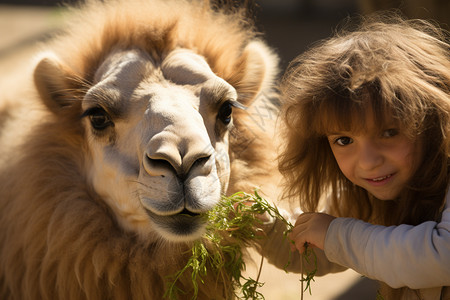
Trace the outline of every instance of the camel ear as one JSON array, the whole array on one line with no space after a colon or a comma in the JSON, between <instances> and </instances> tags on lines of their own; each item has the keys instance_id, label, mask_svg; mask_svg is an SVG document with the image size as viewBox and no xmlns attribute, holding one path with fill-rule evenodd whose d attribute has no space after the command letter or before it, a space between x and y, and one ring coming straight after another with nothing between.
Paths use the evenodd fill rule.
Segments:
<instances>
[{"instance_id":1,"label":"camel ear","mask_svg":"<svg viewBox=\"0 0 450 300\"><path fill-rule=\"evenodd\" d=\"M38 92L43 102L52 112L57 113L63 108L69 107L74 103L75 97L75 93L73 92L76 88L74 78L76 78L72 72L60 62L55 56L51 57L46 57L40 60L34 71L34 81Z\"/></svg>"},{"instance_id":2,"label":"camel ear","mask_svg":"<svg viewBox=\"0 0 450 300\"><path fill-rule=\"evenodd\" d=\"M279 62L278 56L264 43L258 40L254 40L247 45L244 51L247 59L246 64L247 66L243 80L244 84L244 89L246 96L244 100L245 101L244 105L248 105L262 94L266 94L267 97L272 93L274 84L279 72L278 66Z\"/></svg>"}]
</instances>

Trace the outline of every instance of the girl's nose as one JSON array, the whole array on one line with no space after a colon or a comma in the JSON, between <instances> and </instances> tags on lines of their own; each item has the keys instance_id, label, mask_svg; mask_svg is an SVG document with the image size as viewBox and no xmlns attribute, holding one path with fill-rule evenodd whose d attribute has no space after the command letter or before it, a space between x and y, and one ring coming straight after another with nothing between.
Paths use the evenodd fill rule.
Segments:
<instances>
[{"instance_id":1,"label":"girl's nose","mask_svg":"<svg viewBox=\"0 0 450 300\"><path fill-rule=\"evenodd\" d=\"M359 147L358 160L359 167L364 170L371 170L379 166L383 163L383 155L379 148L373 141L365 141L360 143Z\"/></svg>"}]
</instances>

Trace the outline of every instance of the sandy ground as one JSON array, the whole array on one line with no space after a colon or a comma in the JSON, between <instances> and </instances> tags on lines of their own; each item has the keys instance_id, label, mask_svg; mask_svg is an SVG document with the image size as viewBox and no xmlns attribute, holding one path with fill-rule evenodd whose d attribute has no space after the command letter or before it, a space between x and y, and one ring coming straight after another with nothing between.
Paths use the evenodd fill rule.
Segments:
<instances>
[{"instance_id":1,"label":"sandy ground","mask_svg":"<svg viewBox=\"0 0 450 300\"><path fill-rule=\"evenodd\" d=\"M303 299L308 300L358 300L375 299L377 284L373 281L363 277L352 270L348 270L337 274L331 274L321 277L316 276L311 284L310 294L308 290L303 292ZM260 282L264 282L264 286L259 290L267 300L298 300L302 297L300 278L300 274L287 273L283 270L278 269L264 260L260 280ZM257 263L253 264L248 264L246 274L252 278L256 278L260 260L260 256L256 252L252 252L252 256Z\"/></svg>"},{"instance_id":2,"label":"sandy ground","mask_svg":"<svg viewBox=\"0 0 450 300\"><path fill-rule=\"evenodd\" d=\"M0 83L8 83L8 75L18 69L20 64L29 64L29 59L38 51L40 42L46 39L55 31L62 22L59 8L46 8L0 5L0 75ZM342 300L375 299L376 285L372 282L349 270L339 274L329 275L322 277L316 277L311 288L312 295L305 291L303 299L328 300ZM264 262L260 280L266 284L260 290L267 300L280 300L301 299L300 274L288 274ZM304 24L295 19L294 22L299 29L296 34L303 32L308 33L308 38L301 43L297 39L297 44L293 43L295 50L290 48L285 52L292 56L300 52L307 42L328 35L331 25L326 23L321 28L321 36L313 36L308 28L312 26L317 28L316 24L312 24L310 20ZM289 20L283 19L282 23L276 21L281 19L268 17L264 27L269 29L270 33L280 41L280 36L276 33L277 29L283 30L282 25L290 26ZM255 279L257 272L257 265L248 264L247 274ZM254 260L259 262L260 258L258 254L253 253ZM283 45L273 45L279 49L283 49ZM284 57L285 61L292 57ZM295 31L291 27L290 32ZM278 22L272 24L269 22Z\"/></svg>"}]
</instances>

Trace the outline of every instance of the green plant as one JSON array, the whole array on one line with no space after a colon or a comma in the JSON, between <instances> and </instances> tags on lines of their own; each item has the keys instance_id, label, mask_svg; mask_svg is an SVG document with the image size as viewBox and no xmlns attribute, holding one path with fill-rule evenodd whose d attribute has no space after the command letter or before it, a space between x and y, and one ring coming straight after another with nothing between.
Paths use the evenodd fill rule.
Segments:
<instances>
[{"instance_id":1,"label":"green plant","mask_svg":"<svg viewBox=\"0 0 450 300\"><path fill-rule=\"evenodd\" d=\"M301 261L301 271L302 277L300 281L301 281L301 300L303 300L303 294L307 289L311 295L311 281L314 281L314 276L317 271L317 257L314 251L309 247L307 243L305 243L304 248L305 246L305 250L302 256ZM303 267L303 261L310 263L311 258L314 259L314 264L316 267L313 271L308 272L304 272Z\"/></svg>"},{"instance_id":2,"label":"green plant","mask_svg":"<svg viewBox=\"0 0 450 300\"><path fill-rule=\"evenodd\" d=\"M244 277L245 264L242 249L249 245L253 240L266 238L261 226L262 222L260 216L267 214L284 222L286 226L285 237L293 227L280 213L277 207L273 206L255 190L254 194L239 192L228 197L224 196L222 200L207 216L207 229L204 239L193 243L192 254L183 268L169 278L169 284L164 297L171 299L178 299L178 295L184 292L177 287L177 281L189 271L194 291L192 299L196 299L198 295L198 283L202 284L207 272L212 272L219 278L231 278L233 294L239 299L264 299L264 297L257 289L263 285L259 280L262 264L262 259L256 279ZM307 281L307 288L311 289L309 283L313 278L315 271L304 278L303 274L301 281ZM311 253L313 249L308 249L307 256Z\"/></svg>"},{"instance_id":3,"label":"green plant","mask_svg":"<svg viewBox=\"0 0 450 300\"><path fill-rule=\"evenodd\" d=\"M377 292L375 300L384 300L384 297L381 295L379 290L377 290Z\"/></svg>"}]
</instances>

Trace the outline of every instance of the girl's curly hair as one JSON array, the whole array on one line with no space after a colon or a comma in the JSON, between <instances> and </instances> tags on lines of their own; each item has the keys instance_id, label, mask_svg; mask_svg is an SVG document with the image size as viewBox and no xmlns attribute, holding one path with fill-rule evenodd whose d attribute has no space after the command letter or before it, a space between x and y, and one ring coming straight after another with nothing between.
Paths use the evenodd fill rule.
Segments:
<instances>
[{"instance_id":1,"label":"girl's curly hair","mask_svg":"<svg viewBox=\"0 0 450 300\"><path fill-rule=\"evenodd\" d=\"M430 23L422 20L405 20L395 13L385 13L362 18L357 23L349 22L340 28L332 38L320 42L291 62L282 80L282 112L285 146L279 158L279 168L286 179L286 183L283 196L300 202L301 208L306 211L318 211L320 201L325 198L331 199L331 211L338 216L353 217L385 225L405 223L417 224L427 220L436 220L442 207L449 179L450 113L450 56L449 33ZM394 117L411 138L420 138L423 143L423 159L411 181L397 201L377 201L363 189L352 184L341 172L330 149L325 133L333 128L363 129L365 112L368 108L372 109L376 124L384 124L387 115Z\"/></svg>"}]
</instances>

